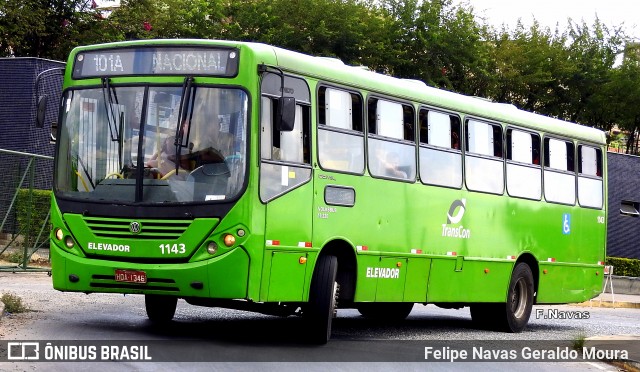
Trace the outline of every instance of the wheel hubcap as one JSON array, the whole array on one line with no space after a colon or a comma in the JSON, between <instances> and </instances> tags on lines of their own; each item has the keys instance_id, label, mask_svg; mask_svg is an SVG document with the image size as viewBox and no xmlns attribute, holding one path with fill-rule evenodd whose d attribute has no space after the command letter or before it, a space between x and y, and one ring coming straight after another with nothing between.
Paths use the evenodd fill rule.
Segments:
<instances>
[{"instance_id":1,"label":"wheel hubcap","mask_svg":"<svg viewBox=\"0 0 640 372\"><path fill-rule=\"evenodd\" d=\"M514 288L511 298L511 308L516 318L521 318L523 317L527 307L528 295L528 290L524 279L520 278L517 282Z\"/></svg>"}]
</instances>

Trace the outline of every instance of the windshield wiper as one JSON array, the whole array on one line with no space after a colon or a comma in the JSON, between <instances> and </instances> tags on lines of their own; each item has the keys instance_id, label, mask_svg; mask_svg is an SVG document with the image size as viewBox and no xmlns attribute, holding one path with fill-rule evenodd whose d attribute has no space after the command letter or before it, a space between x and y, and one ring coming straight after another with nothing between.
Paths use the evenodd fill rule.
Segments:
<instances>
[{"instance_id":1,"label":"windshield wiper","mask_svg":"<svg viewBox=\"0 0 640 372\"><path fill-rule=\"evenodd\" d=\"M116 116L114 110L113 103L118 104L117 95L116 97L115 92L112 93L113 88L110 85L110 79L107 77L102 77L102 87L103 95L105 106L105 110L107 114L107 119L111 136L111 140L115 142L120 140L120 135L118 129L119 125L115 121ZM122 114L119 119L122 120Z\"/></svg>"},{"instance_id":2,"label":"windshield wiper","mask_svg":"<svg viewBox=\"0 0 640 372\"><path fill-rule=\"evenodd\" d=\"M184 142L185 130L184 126L187 125L186 137L186 141L188 144L189 137L191 116L194 111L189 109L192 103L193 87L193 77L189 76L185 78L182 90L182 94L179 109L178 121L176 129L174 145L175 145L175 149L176 157L175 161L176 165L176 169L175 174L178 174L180 165L180 160L182 148L187 146Z\"/></svg>"},{"instance_id":3,"label":"windshield wiper","mask_svg":"<svg viewBox=\"0 0 640 372\"><path fill-rule=\"evenodd\" d=\"M115 90L110 84L110 79L107 77L102 77L102 86L103 98L112 143L113 142L118 142L118 157L119 169L122 169L123 158L122 154L123 146L121 133L122 134L124 119L124 112L119 112L118 118L116 123L116 115L114 109L114 103L119 106L119 104Z\"/></svg>"},{"instance_id":4,"label":"windshield wiper","mask_svg":"<svg viewBox=\"0 0 640 372\"><path fill-rule=\"evenodd\" d=\"M79 155L76 154L76 158L82 169L93 189L96 187L90 174L84 163Z\"/></svg>"}]
</instances>

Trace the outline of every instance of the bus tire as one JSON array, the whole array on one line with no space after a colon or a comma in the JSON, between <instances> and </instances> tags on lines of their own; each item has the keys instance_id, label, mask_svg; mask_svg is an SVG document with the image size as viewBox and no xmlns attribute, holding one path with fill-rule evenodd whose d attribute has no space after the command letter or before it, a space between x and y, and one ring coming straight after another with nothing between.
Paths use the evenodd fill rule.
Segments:
<instances>
[{"instance_id":1,"label":"bus tire","mask_svg":"<svg viewBox=\"0 0 640 372\"><path fill-rule=\"evenodd\" d=\"M513 270L507 296L507 301L502 311L503 316L499 319L497 325L500 330L513 333L519 333L526 327L532 310L534 290L534 285L532 272L529 266L525 263L521 262Z\"/></svg>"},{"instance_id":2,"label":"bus tire","mask_svg":"<svg viewBox=\"0 0 640 372\"><path fill-rule=\"evenodd\" d=\"M360 313L360 314L366 318L380 320L404 320L409 315L413 308L414 303L398 302L400 303L362 303L357 305L357 309Z\"/></svg>"},{"instance_id":3,"label":"bus tire","mask_svg":"<svg viewBox=\"0 0 640 372\"><path fill-rule=\"evenodd\" d=\"M169 322L174 318L178 297L155 295L151 295L147 294L145 297L145 306L147 315L150 320L155 323L164 323Z\"/></svg>"},{"instance_id":4,"label":"bus tire","mask_svg":"<svg viewBox=\"0 0 640 372\"><path fill-rule=\"evenodd\" d=\"M309 342L316 344L326 344L330 338L331 334L332 321L336 314L336 308L339 286L336 280L337 275L338 261L336 256L328 255L321 255L318 259L315 270L312 277L309 295L309 300L303 313L307 325L306 330L308 331L307 338Z\"/></svg>"}]
</instances>

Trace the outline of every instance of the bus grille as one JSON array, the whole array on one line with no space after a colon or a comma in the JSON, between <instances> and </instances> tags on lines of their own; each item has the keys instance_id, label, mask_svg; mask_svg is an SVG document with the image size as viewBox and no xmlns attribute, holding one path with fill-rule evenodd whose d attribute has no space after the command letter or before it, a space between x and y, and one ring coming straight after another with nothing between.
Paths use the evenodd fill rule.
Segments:
<instances>
[{"instance_id":1,"label":"bus grille","mask_svg":"<svg viewBox=\"0 0 640 372\"><path fill-rule=\"evenodd\" d=\"M118 219L83 217L87 226L96 237L109 238L148 239L159 239L166 240L177 239L185 232L192 222L188 220L184 221L150 220L135 220L141 224L141 231L135 235L129 229L132 219Z\"/></svg>"}]
</instances>

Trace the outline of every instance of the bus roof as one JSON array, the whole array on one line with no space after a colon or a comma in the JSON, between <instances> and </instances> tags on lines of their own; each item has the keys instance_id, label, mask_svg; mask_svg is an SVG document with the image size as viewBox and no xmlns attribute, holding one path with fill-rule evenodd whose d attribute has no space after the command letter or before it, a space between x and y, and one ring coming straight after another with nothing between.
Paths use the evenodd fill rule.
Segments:
<instances>
[{"instance_id":1,"label":"bus roof","mask_svg":"<svg viewBox=\"0 0 640 372\"><path fill-rule=\"evenodd\" d=\"M362 66L348 66L336 58L316 57L260 43L214 40L180 39L168 39L164 40L143 40L103 44L76 48L71 54L70 59L80 50L134 46L169 45L223 45L252 50L258 63L273 64L286 71L347 87L362 89L380 94L387 95L473 116L515 125L534 130L600 144L606 144L606 137L603 131L582 125L522 110L510 104L492 102L482 98L468 96L428 86L421 81L397 78L373 72Z\"/></svg>"},{"instance_id":2,"label":"bus roof","mask_svg":"<svg viewBox=\"0 0 640 372\"><path fill-rule=\"evenodd\" d=\"M603 131L590 127L522 110L511 104L497 103L481 98L468 96L428 86L421 81L396 78L370 71L362 66L349 66L336 59L333 60L321 57L315 57L275 47L271 47L276 55L278 66L285 70L315 77L328 82L364 89L405 99L449 110L528 128L535 130L569 137L600 144L606 144L606 137Z\"/></svg>"}]
</instances>

